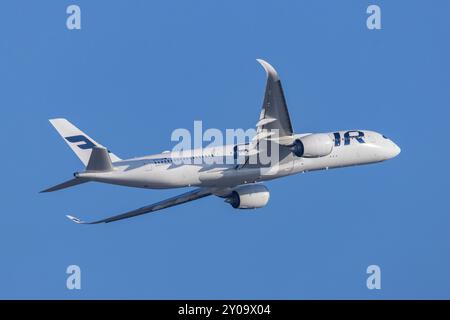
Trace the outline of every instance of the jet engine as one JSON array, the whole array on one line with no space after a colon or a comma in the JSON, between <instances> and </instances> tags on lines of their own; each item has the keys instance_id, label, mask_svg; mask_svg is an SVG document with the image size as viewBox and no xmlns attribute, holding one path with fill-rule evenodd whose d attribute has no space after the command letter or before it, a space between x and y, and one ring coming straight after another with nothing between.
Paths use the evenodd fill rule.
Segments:
<instances>
[{"instance_id":1,"label":"jet engine","mask_svg":"<svg viewBox=\"0 0 450 320\"><path fill-rule=\"evenodd\" d=\"M268 203L270 195L269 191L264 185L260 184L255 184L251 185L245 185L235 188L225 201L231 204L233 208L244 209L251 209L264 207Z\"/></svg>"},{"instance_id":2,"label":"jet engine","mask_svg":"<svg viewBox=\"0 0 450 320\"><path fill-rule=\"evenodd\" d=\"M332 152L333 146L334 144L332 138L328 134L322 133L312 134L296 139L293 144L289 145L290 149L294 155L298 157L313 158L322 157L328 155Z\"/></svg>"}]
</instances>

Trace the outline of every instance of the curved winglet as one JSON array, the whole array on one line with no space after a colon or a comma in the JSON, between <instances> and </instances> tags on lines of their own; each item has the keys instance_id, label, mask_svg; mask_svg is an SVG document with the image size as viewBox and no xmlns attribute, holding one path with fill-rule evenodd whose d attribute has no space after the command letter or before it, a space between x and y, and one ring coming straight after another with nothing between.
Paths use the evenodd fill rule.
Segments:
<instances>
[{"instance_id":1,"label":"curved winglet","mask_svg":"<svg viewBox=\"0 0 450 320\"><path fill-rule=\"evenodd\" d=\"M277 72L269 63L262 59L256 59L263 67L265 70L267 74L268 78L273 79L271 80L276 81L280 80Z\"/></svg>"},{"instance_id":2,"label":"curved winglet","mask_svg":"<svg viewBox=\"0 0 450 320\"><path fill-rule=\"evenodd\" d=\"M72 221L78 224L85 224L87 223L83 221L76 217L70 215L66 215L67 218Z\"/></svg>"}]
</instances>

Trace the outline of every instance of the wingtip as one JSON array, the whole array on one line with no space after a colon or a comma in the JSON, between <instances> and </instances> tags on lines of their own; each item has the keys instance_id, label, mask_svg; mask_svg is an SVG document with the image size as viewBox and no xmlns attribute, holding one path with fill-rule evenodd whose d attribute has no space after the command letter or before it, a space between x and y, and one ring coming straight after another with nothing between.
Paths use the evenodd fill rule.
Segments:
<instances>
[{"instance_id":1,"label":"wingtip","mask_svg":"<svg viewBox=\"0 0 450 320\"><path fill-rule=\"evenodd\" d=\"M53 187L51 188L49 188L39 191L40 194L44 193L48 193L53 191Z\"/></svg>"},{"instance_id":2,"label":"wingtip","mask_svg":"<svg viewBox=\"0 0 450 320\"><path fill-rule=\"evenodd\" d=\"M273 79L274 81L278 81L279 79L278 73L277 72L273 66L266 61L258 58L258 59L255 60L262 65L266 72L269 78Z\"/></svg>"},{"instance_id":3,"label":"wingtip","mask_svg":"<svg viewBox=\"0 0 450 320\"><path fill-rule=\"evenodd\" d=\"M66 215L67 218L73 222L79 224L84 224L85 222L76 217L70 215Z\"/></svg>"}]
</instances>

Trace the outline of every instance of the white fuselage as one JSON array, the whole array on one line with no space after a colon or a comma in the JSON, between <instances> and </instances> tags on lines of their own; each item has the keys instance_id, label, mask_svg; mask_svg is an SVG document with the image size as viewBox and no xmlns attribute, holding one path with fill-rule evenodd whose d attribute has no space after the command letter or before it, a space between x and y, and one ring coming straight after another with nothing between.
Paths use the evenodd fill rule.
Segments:
<instances>
[{"instance_id":1,"label":"white fuselage","mask_svg":"<svg viewBox=\"0 0 450 320\"><path fill-rule=\"evenodd\" d=\"M115 184L133 187L157 189L195 186L200 187L224 187L269 180L298 173L304 172L380 162L394 157L400 153L400 148L391 140L374 131L362 130L358 131L339 131L327 133L334 143L331 153L325 156L313 158L299 157L294 156L288 161L274 167L239 167L235 164L225 160L233 159L234 145L229 145L199 149L194 149L190 151L193 157L187 164L180 160L180 152L168 152L136 158L114 162L114 170L107 172L88 172L76 173L77 177L105 183ZM362 132L365 136L361 139L352 138L347 140L345 136L349 132ZM294 138L305 136L304 134L294 135Z\"/></svg>"}]
</instances>

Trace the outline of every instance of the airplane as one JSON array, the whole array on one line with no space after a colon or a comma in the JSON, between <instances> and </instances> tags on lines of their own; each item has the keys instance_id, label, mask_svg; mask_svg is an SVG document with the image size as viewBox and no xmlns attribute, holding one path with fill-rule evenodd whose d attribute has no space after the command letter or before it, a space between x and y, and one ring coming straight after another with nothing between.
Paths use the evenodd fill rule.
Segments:
<instances>
[{"instance_id":1,"label":"airplane","mask_svg":"<svg viewBox=\"0 0 450 320\"><path fill-rule=\"evenodd\" d=\"M194 189L171 198L127 212L102 219L88 222L67 214L69 219L78 224L91 224L108 223L137 216L182 204L212 195L222 198L235 209L254 209L263 207L269 202L270 192L262 182L300 173L381 162L395 157L402 151L391 139L377 132L368 130L350 130L321 133L310 133L298 134L294 133L280 79L276 70L267 62L261 59L256 59L265 70L267 77L264 99L259 119L256 125L256 132L251 141L240 145L235 144L187 150L187 154L180 151L168 151L152 155L128 159L121 159L65 119L59 118L49 120L68 145L86 167L84 171L74 173L74 178L42 191L49 192L71 187L91 181L138 188L159 189L195 187ZM263 164L257 157L265 148L277 151L277 161ZM234 159L223 163L219 161L204 161L196 162L179 160L210 159ZM250 157L256 155L256 161L249 162ZM242 160L237 164L237 152ZM268 141L271 147L266 146Z\"/></svg>"}]
</instances>

